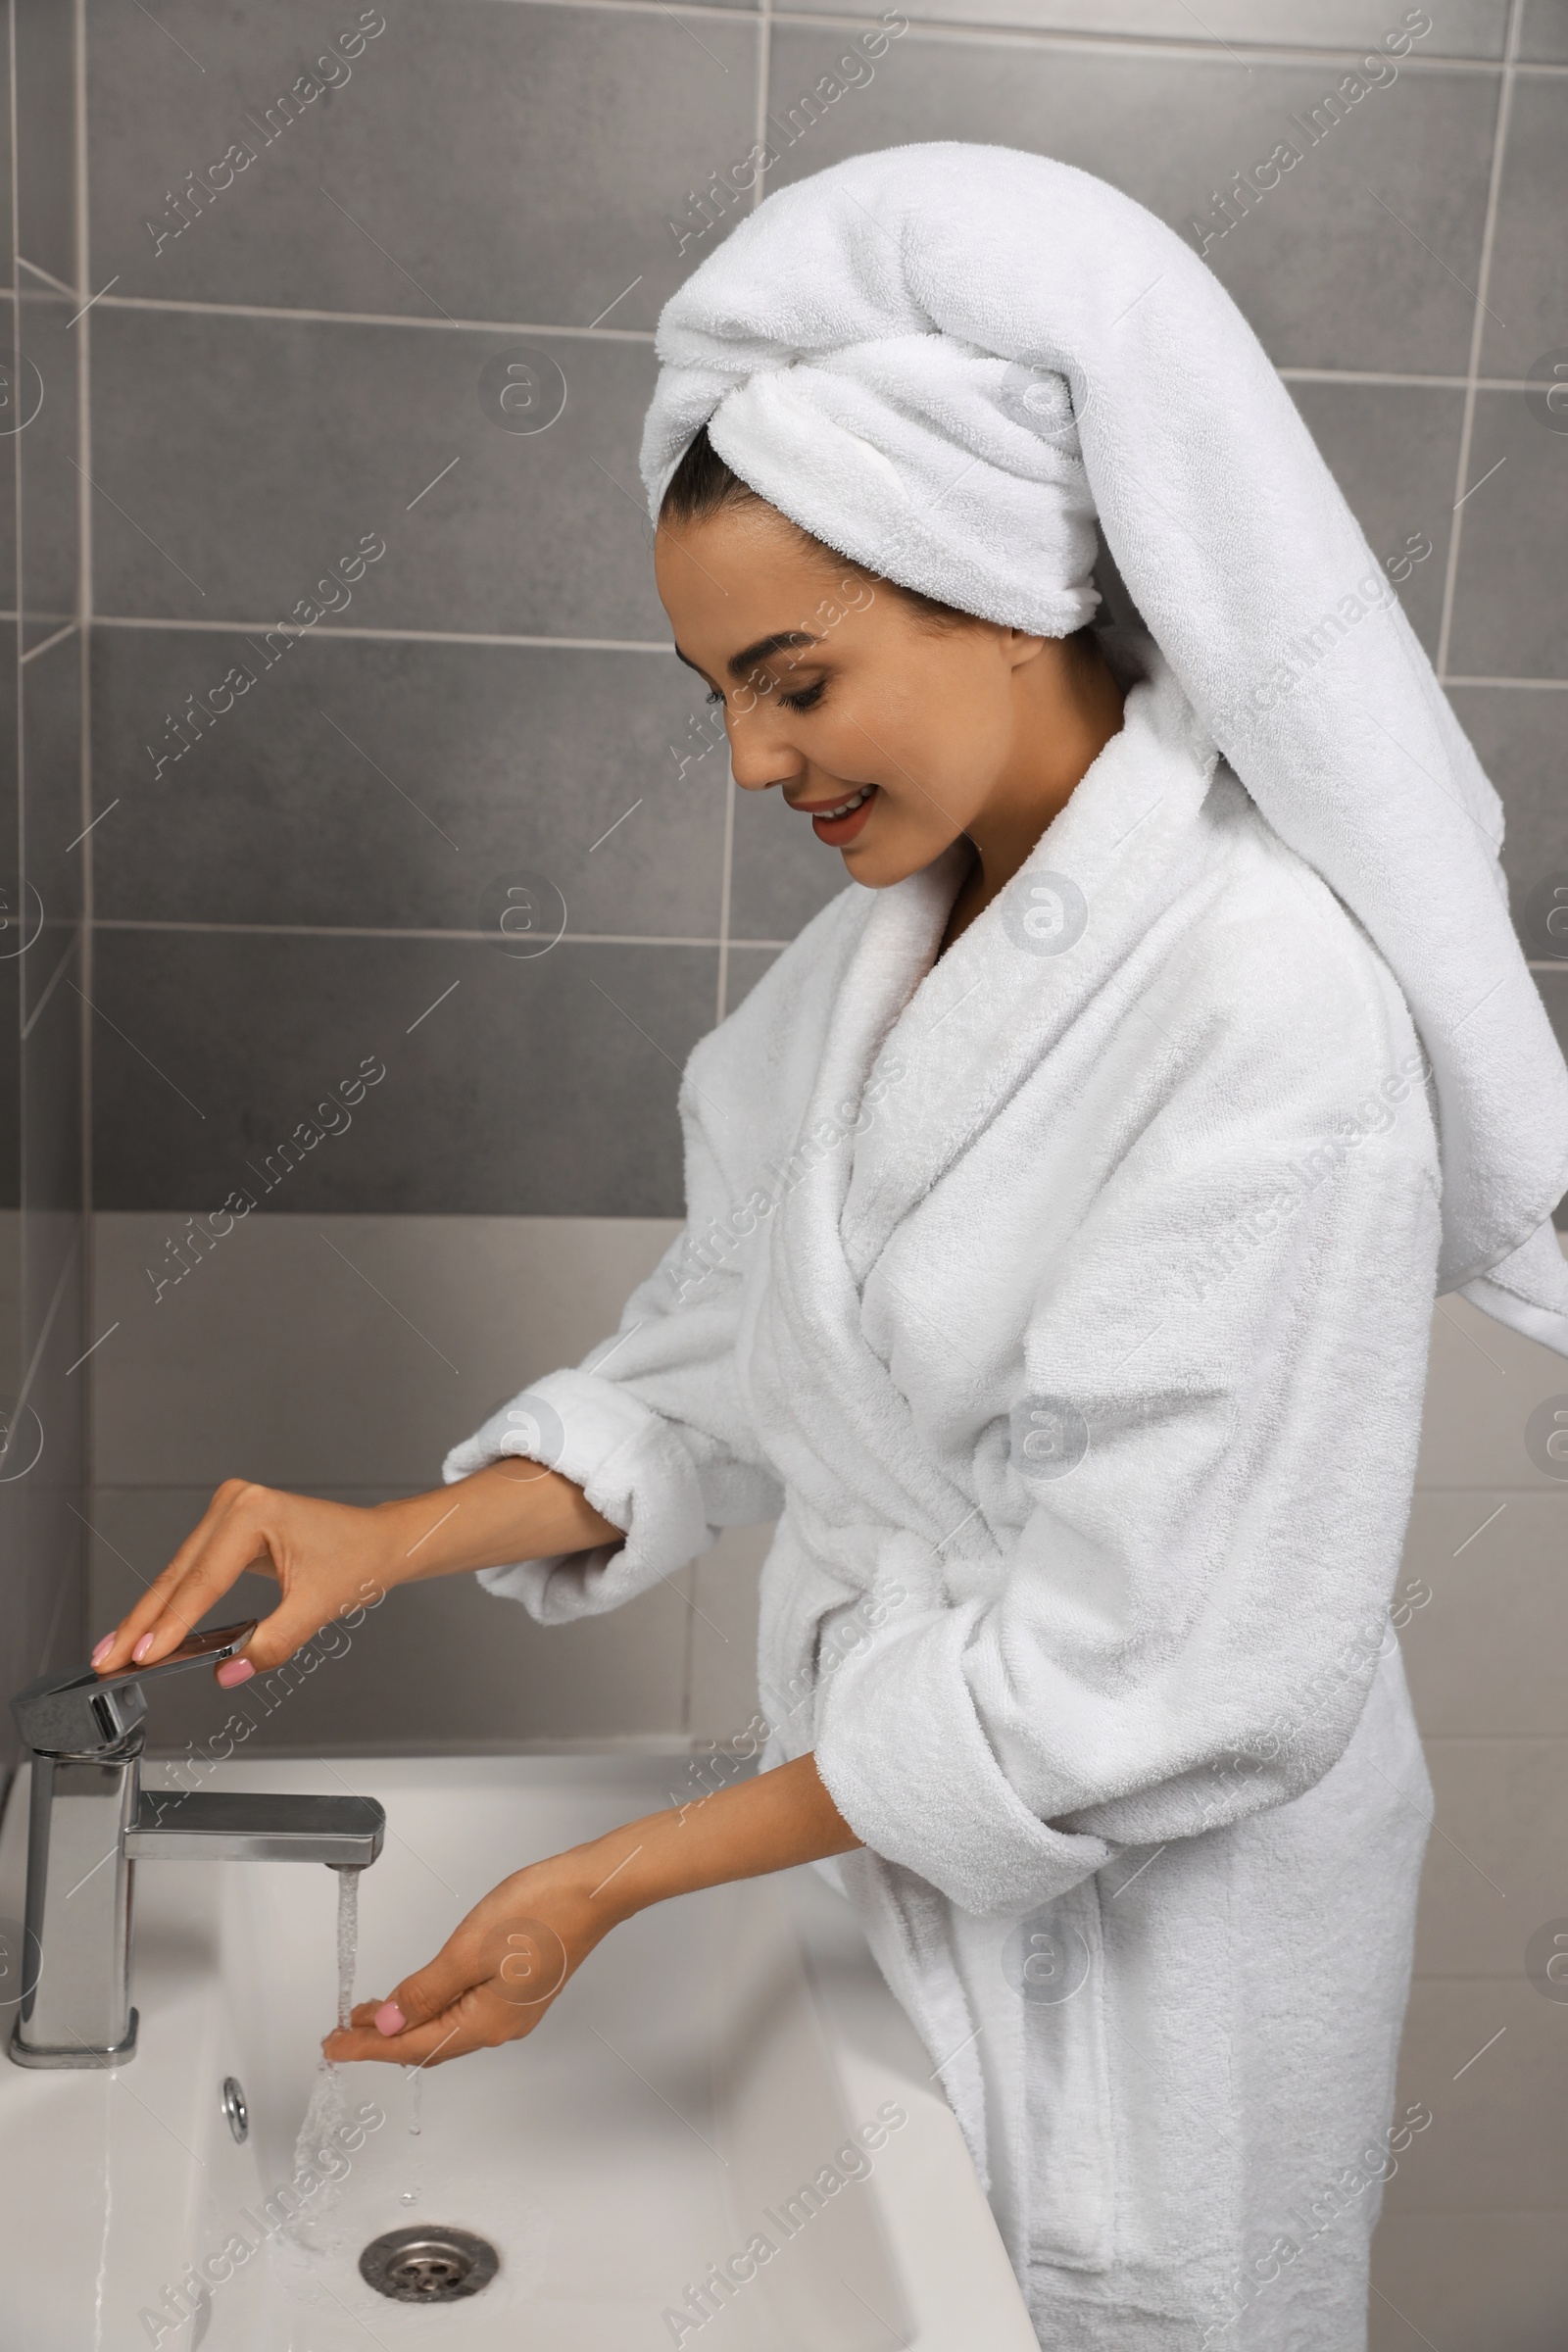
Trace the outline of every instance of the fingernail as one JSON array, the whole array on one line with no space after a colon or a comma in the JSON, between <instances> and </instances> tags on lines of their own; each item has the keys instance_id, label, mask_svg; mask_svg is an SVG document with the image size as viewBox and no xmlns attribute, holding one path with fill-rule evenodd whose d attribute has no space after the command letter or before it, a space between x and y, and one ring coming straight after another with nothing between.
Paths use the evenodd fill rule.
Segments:
<instances>
[{"instance_id":1,"label":"fingernail","mask_svg":"<svg viewBox=\"0 0 1568 2352\"><path fill-rule=\"evenodd\" d=\"M133 1648L131 1655L134 1662L140 1662L145 1656L153 1642L154 1637L151 1632L142 1637Z\"/></svg>"},{"instance_id":2,"label":"fingernail","mask_svg":"<svg viewBox=\"0 0 1568 2352\"><path fill-rule=\"evenodd\" d=\"M91 1652L91 1662L95 1667L102 1662L113 1646L114 1637L110 1635L103 1638Z\"/></svg>"},{"instance_id":3,"label":"fingernail","mask_svg":"<svg viewBox=\"0 0 1568 2352\"><path fill-rule=\"evenodd\" d=\"M403 2013L397 2003L389 2000L376 2011L373 2022L378 2032L387 2036L403 2032L406 2022Z\"/></svg>"},{"instance_id":4,"label":"fingernail","mask_svg":"<svg viewBox=\"0 0 1568 2352\"><path fill-rule=\"evenodd\" d=\"M251 1661L242 1657L228 1660L218 1669L216 1681L222 1687L231 1688L250 1678L256 1671Z\"/></svg>"}]
</instances>

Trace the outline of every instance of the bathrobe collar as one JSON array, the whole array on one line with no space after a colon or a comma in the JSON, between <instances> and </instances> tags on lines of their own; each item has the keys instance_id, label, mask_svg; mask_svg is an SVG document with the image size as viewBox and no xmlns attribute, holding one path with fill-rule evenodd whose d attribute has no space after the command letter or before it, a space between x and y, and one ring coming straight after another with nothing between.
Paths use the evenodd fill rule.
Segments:
<instances>
[{"instance_id":1,"label":"bathrobe collar","mask_svg":"<svg viewBox=\"0 0 1568 2352\"><path fill-rule=\"evenodd\" d=\"M1167 663L1146 634L1128 632L1114 649L1131 681L1121 731L1106 744L1014 879L938 960L937 952L966 861L961 843L910 877L876 894L843 971L797 1147L817 1140L773 1222L766 1281L754 1298L744 1348L755 1419L805 1530L818 1512L837 1528L841 1558L849 1521L881 1526L879 1567L889 1574L888 1526L906 1530L895 1570L911 1590L941 1582L939 1548L965 1520L956 1556L990 1546L965 1498L933 1462L889 1368L864 1334L860 1291L890 1236L1062 1039L1091 997L1110 990L1137 1000L1147 959L1159 954L1159 919L1207 860L1201 821L1218 758ZM850 1148L819 1148L850 1129Z\"/></svg>"},{"instance_id":2,"label":"bathrobe collar","mask_svg":"<svg viewBox=\"0 0 1568 2352\"><path fill-rule=\"evenodd\" d=\"M1189 876L1191 838L1211 788L1218 753L1156 644L1143 631L1116 632L1110 651L1127 691L1123 726L1102 749L1017 874L938 959L938 948L968 860L961 841L921 871L877 895L840 999L808 1126L847 1096L858 1100L873 1070L897 1059L907 1073L888 1091L850 1155L833 1155L828 1187L838 1186L837 1222L858 1285L890 1234L1064 1035L1090 997L1107 986L1127 988L1140 946Z\"/></svg>"}]
</instances>

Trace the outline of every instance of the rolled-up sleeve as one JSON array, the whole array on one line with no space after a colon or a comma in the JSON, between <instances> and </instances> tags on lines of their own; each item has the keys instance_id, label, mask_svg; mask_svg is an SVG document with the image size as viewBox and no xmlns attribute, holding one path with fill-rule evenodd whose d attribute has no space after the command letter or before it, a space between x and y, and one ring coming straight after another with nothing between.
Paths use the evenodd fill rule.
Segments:
<instances>
[{"instance_id":1,"label":"rolled-up sleeve","mask_svg":"<svg viewBox=\"0 0 1568 2352\"><path fill-rule=\"evenodd\" d=\"M988 1529L964 1560L916 1558L906 1533L893 1570L904 1599L820 1681L812 1744L820 1777L860 1840L976 1912L1026 1909L1061 1893L1120 1848L1200 1834L1303 1792L1348 1745L1385 1642L1413 1478L1439 1242L1434 1151L1424 1102L1408 1104L1401 1133L1351 1139L1312 1166L1313 1142L1215 1150L1153 1182L1132 1164L1100 1197L1062 1272L1032 1307L1013 1413L984 1433L973 1463L980 1519ZM1036 1458L1020 1440L1019 1416L1036 1421Z\"/></svg>"},{"instance_id":2,"label":"rolled-up sleeve","mask_svg":"<svg viewBox=\"0 0 1568 2352\"><path fill-rule=\"evenodd\" d=\"M560 1622L614 1608L710 1547L722 1527L774 1520L784 1506L781 1488L761 1449L736 1371L735 1345L743 1298L766 1239L765 1220L744 1167L713 1149L691 1071L702 1068L698 1047L681 1089L689 1218L653 1272L630 1294L615 1334L597 1344L578 1367L553 1371L511 1399L446 1455L442 1476L452 1484L508 1455L535 1461L577 1483L591 1504L625 1535L621 1543L482 1569L477 1580L493 1592L520 1600L541 1623Z\"/></svg>"}]
</instances>

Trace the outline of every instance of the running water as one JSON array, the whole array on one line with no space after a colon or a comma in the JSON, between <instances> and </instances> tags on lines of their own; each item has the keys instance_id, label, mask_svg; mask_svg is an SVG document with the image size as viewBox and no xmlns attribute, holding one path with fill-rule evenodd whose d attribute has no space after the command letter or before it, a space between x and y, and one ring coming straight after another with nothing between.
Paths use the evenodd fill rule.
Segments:
<instances>
[{"instance_id":1,"label":"running water","mask_svg":"<svg viewBox=\"0 0 1568 2352\"><path fill-rule=\"evenodd\" d=\"M408 2129L411 2136L418 2137L421 2133L421 2110L423 2067L420 2065L404 2070L411 2088L411 2116ZM417 2201L423 2168L416 2161L413 2184L401 2193L401 2202L409 2206Z\"/></svg>"},{"instance_id":2,"label":"running water","mask_svg":"<svg viewBox=\"0 0 1568 2352\"><path fill-rule=\"evenodd\" d=\"M337 2025L340 2030L347 2030L351 2023L358 1925L358 1887L360 1873L359 1868L340 1868L338 1872L339 1891L337 1930L338 1995L337 2002Z\"/></svg>"},{"instance_id":3,"label":"running water","mask_svg":"<svg viewBox=\"0 0 1568 2352\"><path fill-rule=\"evenodd\" d=\"M314 2246L311 2228L338 2203L347 2167L340 2149L332 2144L332 2134L349 2120L338 2065L319 2059L316 2079L294 2151L294 2181L316 2180L316 2187L303 2186L304 2205L286 2227L301 2245ZM351 2023L358 1928L357 1906L359 1868L339 1867L337 1932L337 2026L345 2030ZM317 2160L324 2145L333 2149L331 2172Z\"/></svg>"}]
</instances>

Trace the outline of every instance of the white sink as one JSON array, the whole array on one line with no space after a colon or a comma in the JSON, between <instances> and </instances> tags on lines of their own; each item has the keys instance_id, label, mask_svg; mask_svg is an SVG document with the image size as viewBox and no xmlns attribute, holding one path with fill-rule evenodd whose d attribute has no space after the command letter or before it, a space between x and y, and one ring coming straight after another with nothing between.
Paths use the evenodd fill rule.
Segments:
<instances>
[{"instance_id":1,"label":"white sink","mask_svg":"<svg viewBox=\"0 0 1568 2352\"><path fill-rule=\"evenodd\" d=\"M378 2063L341 2069L349 2114L372 2101L386 2120L365 2136L308 2252L268 2225L267 2200L292 2180L294 2144L335 2008L336 1873L309 1865L162 1861L135 1864L137 2055L115 2073L0 2071L0 2352L323 2352L451 2344L483 2352L650 2352L676 2342L720 2352L1039 2352L992 2216L924 2050L878 1975L847 1903L810 1868L713 1889L657 1906L612 1934L526 2040L413 2075ZM230 1763L206 1775L203 1787L369 1793L386 1806L386 1849L361 1877L357 1999L382 1991L434 1954L464 1910L514 1868L667 1803L681 1760L602 1755ZM387 2300L359 2276L361 2247L412 2223L454 2226L490 2241L501 2259L495 2278L470 2299L430 2309ZM142 2314L174 2314L165 2292L237 2234L258 2248L162 2334ZM26 1771L21 1772L0 1830L0 1920L23 1914ZM225 2077L243 2084L250 2134L237 2145L220 2107ZM689 2291L735 2256L728 2295L710 2286L708 2318ZM827 2165L845 2183L798 2200ZM774 2251L748 2265L743 2251L760 2232Z\"/></svg>"}]
</instances>

